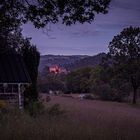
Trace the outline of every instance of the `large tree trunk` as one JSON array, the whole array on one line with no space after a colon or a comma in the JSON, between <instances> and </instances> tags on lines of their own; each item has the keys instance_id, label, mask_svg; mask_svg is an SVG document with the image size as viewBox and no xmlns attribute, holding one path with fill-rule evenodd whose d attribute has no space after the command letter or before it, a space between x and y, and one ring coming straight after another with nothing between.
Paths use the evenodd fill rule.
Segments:
<instances>
[{"instance_id":1,"label":"large tree trunk","mask_svg":"<svg viewBox=\"0 0 140 140\"><path fill-rule=\"evenodd\" d=\"M133 93L133 102L131 103L136 104L137 94L137 90L134 86L133 89L134 90Z\"/></svg>"}]
</instances>

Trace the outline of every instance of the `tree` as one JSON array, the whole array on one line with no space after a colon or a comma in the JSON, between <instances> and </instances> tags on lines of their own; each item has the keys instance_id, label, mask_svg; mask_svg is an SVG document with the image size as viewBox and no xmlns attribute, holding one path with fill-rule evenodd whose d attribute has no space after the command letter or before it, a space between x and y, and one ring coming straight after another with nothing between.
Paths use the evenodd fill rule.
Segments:
<instances>
[{"instance_id":1,"label":"tree","mask_svg":"<svg viewBox=\"0 0 140 140\"><path fill-rule=\"evenodd\" d=\"M129 87L130 87L128 83L125 79L123 79L114 71L114 67L110 67L108 64L108 67L104 67L100 65L93 68L90 74L90 89L91 93L92 93L98 97L103 100L114 101L116 101L121 102L125 100L128 96L130 92L131 91Z\"/></svg>"},{"instance_id":2,"label":"tree","mask_svg":"<svg viewBox=\"0 0 140 140\"><path fill-rule=\"evenodd\" d=\"M28 90L27 91L26 95L25 95L26 97L25 98L30 101L33 100L33 101L38 100L37 82L38 73L38 69L40 58L40 54L37 49L36 46L30 44L30 40L29 39L25 39L24 42L24 47L23 45L20 49L20 53L22 56L25 63L27 67L27 69L29 73L32 83Z\"/></svg>"},{"instance_id":3,"label":"tree","mask_svg":"<svg viewBox=\"0 0 140 140\"><path fill-rule=\"evenodd\" d=\"M8 1L10 0L3 0L5 1L0 1L0 27L6 28L10 30L12 30L23 23L30 21L38 28L46 26L49 23L56 23L60 21L64 24L69 25L74 24L77 22L83 23L85 22L89 22L89 23L94 20L95 16L95 14L103 13L104 14L108 12L108 10L109 4L111 0L61 0L36 0L32 1L28 0L14 0Z\"/></svg>"},{"instance_id":4,"label":"tree","mask_svg":"<svg viewBox=\"0 0 140 140\"><path fill-rule=\"evenodd\" d=\"M68 92L77 93L89 93L90 91L90 82L89 84L90 73L93 68L91 67L86 67L84 68L83 68L73 71L67 75L66 80L66 84Z\"/></svg>"},{"instance_id":5,"label":"tree","mask_svg":"<svg viewBox=\"0 0 140 140\"><path fill-rule=\"evenodd\" d=\"M22 30L19 26L15 28L16 29L11 32L5 29L5 33L4 31L0 32L0 42L1 44L0 49L0 53L4 53L8 50L11 49L9 50L14 50L18 52L21 48L22 47L23 47L26 41L24 40L27 40L23 37L22 32ZM26 38L29 40L32 38ZM1 27L0 29L1 31Z\"/></svg>"},{"instance_id":6,"label":"tree","mask_svg":"<svg viewBox=\"0 0 140 140\"><path fill-rule=\"evenodd\" d=\"M140 28L138 27L136 28L132 27L128 27L130 28L125 28L121 33L114 37L112 41L110 42L109 47L109 55L114 61L114 65L116 69L116 73L117 72L125 79L129 80L130 84L131 83L133 90L133 104L137 103L136 102L137 96L137 91L140 86Z\"/></svg>"}]
</instances>

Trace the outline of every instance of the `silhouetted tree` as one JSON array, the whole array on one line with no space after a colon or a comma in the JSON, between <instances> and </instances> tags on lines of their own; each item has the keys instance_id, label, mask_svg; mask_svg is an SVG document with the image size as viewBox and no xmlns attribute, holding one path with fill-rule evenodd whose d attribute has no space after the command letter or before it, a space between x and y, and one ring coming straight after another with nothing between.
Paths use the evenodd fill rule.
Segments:
<instances>
[{"instance_id":1,"label":"silhouetted tree","mask_svg":"<svg viewBox=\"0 0 140 140\"><path fill-rule=\"evenodd\" d=\"M95 16L95 14L103 13L104 14L108 12L108 7L111 0L61 0L32 0L34 1L28 0L10 0L12 1L6 0L1 0L0 3L0 27L6 28L10 30L12 30L16 27L20 25L29 21L31 21L37 28L46 26L49 23L56 23L60 21L64 24L69 25L74 24L77 22L83 23L85 22L89 22L89 23L94 20Z\"/></svg>"},{"instance_id":2,"label":"silhouetted tree","mask_svg":"<svg viewBox=\"0 0 140 140\"><path fill-rule=\"evenodd\" d=\"M114 65L117 70L116 72L119 72L120 75L122 75L122 77L130 81L131 84L133 88L133 104L137 103L136 102L137 96L137 91L140 85L140 29L138 26L137 28L129 27L130 28L125 28L121 33L113 38L112 42L110 42L109 47L109 53L110 57L114 60Z\"/></svg>"},{"instance_id":3,"label":"silhouetted tree","mask_svg":"<svg viewBox=\"0 0 140 140\"><path fill-rule=\"evenodd\" d=\"M22 56L27 67L27 69L29 73L32 83L31 85L26 92L25 97L26 99L30 101L32 100L35 101L33 100L38 100L37 82L38 73L38 69L40 58L40 54L37 49L36 46L30 44L30 43L29 39L25 39L24 42L24 46L21 47L20 52Z\"/></svg>"}]
</instances>

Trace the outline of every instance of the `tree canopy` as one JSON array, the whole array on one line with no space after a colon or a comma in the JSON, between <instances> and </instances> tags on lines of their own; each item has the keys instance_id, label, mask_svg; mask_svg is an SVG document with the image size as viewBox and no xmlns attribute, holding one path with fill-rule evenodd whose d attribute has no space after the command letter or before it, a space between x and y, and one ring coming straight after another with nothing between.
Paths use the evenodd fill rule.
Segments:
<instances>
[{"instance_id":1,"label":"tree canopy","mask_svg":"<svg viewBox=\"0 0 140 140\"><path fill-rule=\"evenodd\" d=\"M27 67L28 72L30 76L32 84L28 87L28 90L24 93L27 93L23 96L25 96L25 100L28 100L27 102L25 101L26 105L28 102L29 101L38 100L38 94L37 85L38 69L40 58L40 54L37 49L36 46L35 46L31 44L29 39L24 39L23 45L24 44L20 49L19 47L19 51L21 55L22 56L25 63Z\"/></svg>"},{"instance_id":2,"label":"tree canopy","mask_svg":"<svg viewBox=\"0 0 140 140\"><path fill-rule=\"evenodd\" d=\"M10 30L11 30L19 25L20 25L29 21L31 22L38 28L46 26L49 23L56 23L60 21L64 24L69 25L73 24L77 22L83 23L86 22L90 22L94 20L95 16L95 14L103 13L104 14L108 12L108 10L109 4L111 0L33 0L35 1L27 0L14 0L8 1L10 0L3 0L5 1L0 1L0 27L4 27L9 29Z\"/></svg>"},{"instance_id":3,"label":"tree canopy","mask_svg":"<svg viewBox=\"0 0 140 140\"><path fill-rule=\"evenodd\" d=\"M131 84L133 88L134 92L133 99L133 103L136 103L137 88L138 89L140 85L140 29L138 26L137 28L129 27L130 28L125 28L121 33L114 37L114 38L111 43L110 41L109 48L109 54L114 60L114 62L116 66L117 70L122 76L124 78L130 81Z\"/></svg>"}]
</instances>

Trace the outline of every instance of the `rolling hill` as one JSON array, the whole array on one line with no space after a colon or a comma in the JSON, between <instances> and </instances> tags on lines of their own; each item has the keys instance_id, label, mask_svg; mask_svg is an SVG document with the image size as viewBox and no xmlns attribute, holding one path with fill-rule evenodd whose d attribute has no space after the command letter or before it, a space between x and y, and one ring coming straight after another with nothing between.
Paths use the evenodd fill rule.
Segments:
<instances>
[{"instance_id":1,"label":"rolling hill","mask_svg":"<svg viewBox=\"0 0 140 140\"><path fill-rule=\"evenodd\" d=\"M106 56L106 54L105 53L101 53L99 54L94 56L80 55L72 55L68 56L62 55L47 55L41 56L39 68L40 73L41 72L45 66L49 66L49 67L53 65L58 65L58 66L66 68L66 69L71 71L72 70L73 70L84 67L91 66L95 66L100 64L102 60L102 58Z\"/></svg>"}]
</instances>

